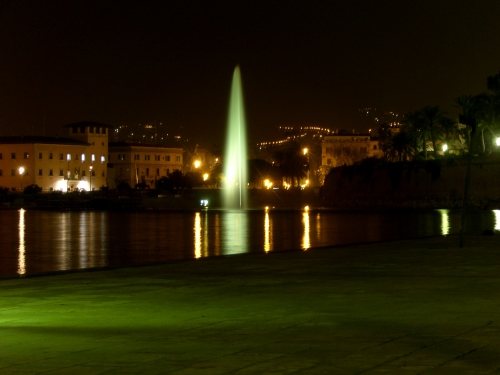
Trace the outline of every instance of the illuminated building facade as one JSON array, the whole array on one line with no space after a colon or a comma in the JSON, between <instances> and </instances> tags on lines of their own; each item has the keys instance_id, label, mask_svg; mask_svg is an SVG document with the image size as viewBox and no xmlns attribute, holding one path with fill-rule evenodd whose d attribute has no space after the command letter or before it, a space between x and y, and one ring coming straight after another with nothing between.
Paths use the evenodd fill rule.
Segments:
<instances>
[{"instance_id":1,"label":"illuminated building facade","mask_svg":"<svg viewBox=\"0 0 500 375\"><path fill-rule=\"evenodd\" d=\"M155 181L170 174L176 170L182 171L183 163L183 148L177 147L167 147L159 145L138 143L122 142L111 142L109 145L109 160L110 166L109 170L112 175L109 179L109 186L113 188L120 183L126 183L133 187L140 182L144 184L153 189Z\"/></svg>"},{"instance_id":2,"label":"illuminated building facade","mask_svg":"<svg viewBox=\"0 0 500 375\"><path fill-rule=\"evenodd\" d=\"M67 137L23 136L0 137L0 186L15 190L20 190L29 185L35 184L39 186L45 191L54 191L95 190L107 185L107 158L109 126L93 122L81 122L64 126L68 131Z\"/></svg>"},{"instance_id":3,"label":"illuminated building facade","mask_svg":"<svg viewBox=\"0 0 500 375\"><path fill-rule=\"evenodd\" d=\"M336 134L332 135L324 136L322 142L322 166L331 167L336 167L344 165L349 165L366 158L374 156L378 158L381 154L379 147L378 140L371 139L370 134Z\"/></svg>"}]
</instances>

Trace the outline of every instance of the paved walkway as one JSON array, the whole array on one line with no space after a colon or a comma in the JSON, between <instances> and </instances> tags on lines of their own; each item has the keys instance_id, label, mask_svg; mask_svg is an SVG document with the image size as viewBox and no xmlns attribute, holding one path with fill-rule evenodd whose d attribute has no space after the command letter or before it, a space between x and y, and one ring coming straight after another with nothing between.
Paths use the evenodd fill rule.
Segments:
<instances>
[{"instance_id":1,"label":"paved walkway","mask_svg":"<svg viewBox=\"0 0 500 375\"><path fill-rule=\"evenodd\" d=\"M457 249L458 237L439 238L283 253L246 255L172 263L164 265L0 281L0 374L86 374L458 374L500 373L500 235L468 237L465 249Z\"/></svg>"}]
</instances>

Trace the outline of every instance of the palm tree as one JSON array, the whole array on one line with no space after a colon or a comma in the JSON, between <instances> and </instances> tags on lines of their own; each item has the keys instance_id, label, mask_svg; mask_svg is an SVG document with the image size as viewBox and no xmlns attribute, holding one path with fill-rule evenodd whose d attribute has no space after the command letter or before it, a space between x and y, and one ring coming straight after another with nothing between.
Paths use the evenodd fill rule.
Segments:
<instances>
[{"instance_id":1,"label":"palm tree","mask_svg":"<svg viewBox=\"0 0 500 375\"><path fill-rule=\"evenodd\" d=\"M407 161L407 157L410 152L411 154L412 147L411 145L412 141L408 133L404 131L399 131L401 132L395 134L392 138L391 152L391 156L396 157L399 162L403 161Z\"/></svg>"},{"instance_id":2,"label":"palm tree","mask_svg":"<svg viewBox=\"0 0 500 375\"><path fill-rule=\"evenodd\" d=\"M419 144L421 145L421 149L424 155L424 159L427 159L427 132L426 123L421 111L414 111L406 114L403 118L403 126L401 130L407 133L414 150L414 156L416 159L420 149Z\"/></svg>"},{"instance_id":3,"label":"palm tree","mask_svg":"<svg viewBox=\"0 0 500 375\"><path fill-rule=\"evenodd\" d=\"M448 145L451 141L453 134L458 130L456 121L448 117L444 116L442 116L439 121L440 126L442 130L444 138L444 142Z\"/></svg>"},{"instance_id":4,"label":"palm tree","mask_svg":"<svg viewBox=\"0 0 500 375\"><path fill-rule=\"evenodd\" d=\"M421 111L421 115L423 116L425 123L425 128L427 129L430 136L433 147L434 154L434 158L437 159L436 137L437 137L439 133L439 129L440 120L443 115L440 110L438 106L425 106Z\"/></svg>"}]
</instances>

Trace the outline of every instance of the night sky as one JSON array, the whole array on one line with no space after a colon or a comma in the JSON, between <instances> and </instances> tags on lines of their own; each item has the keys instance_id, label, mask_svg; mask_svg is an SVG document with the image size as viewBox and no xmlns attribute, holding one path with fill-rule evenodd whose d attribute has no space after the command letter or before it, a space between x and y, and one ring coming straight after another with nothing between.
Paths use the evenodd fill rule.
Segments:
<instances>
[{"instance_id":1,"label":"night sky","mask_svg":"<svg viewBox=\"0 0 500 375\"><path fill-rule=\"evenodd\" d=\"M170 135L181 134L192 141L208 146L212 143L223 143L232 73L237 63L241 66L250 142L278 139L277 126L322 126L331 128L367 130L357 110L368 106L403 113L429 105L437 105L454 115L454 99L461 94L476 94L486 89L486 77L500 72L500 0L340 1L237 1L88 1L45 1L1 0L0 5L0 135L40 134L61 134L61 125L84 120L96 121L112 125L162 122Z\"/></svg>"}]
</instances>

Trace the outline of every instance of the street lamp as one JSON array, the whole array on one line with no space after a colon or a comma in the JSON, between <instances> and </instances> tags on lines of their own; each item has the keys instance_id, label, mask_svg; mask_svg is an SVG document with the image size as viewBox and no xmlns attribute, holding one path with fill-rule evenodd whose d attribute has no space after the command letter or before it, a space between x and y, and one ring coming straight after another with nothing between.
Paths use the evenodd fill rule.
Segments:
<instances>
[{"instance_id":1,"label":"street lamp","mask_svg":"<svg viewBox=\"0 0 500 375\"><path fill-rule=\"evenodd\" d=\"M18 172L19 172L21 183L20 181L21 188L21 192L23 188L22 185L22 178L24 174L25 170L25 168L21 166L20 168L19 166Z\"/></svg>"},{"instance_id":2,"label":"street lamp","mask_svg":"<svg viewBox=\"0 0 500 375\"><path fill-rule=\"evenodd\" d=\"M93 166L91 166L93 165L89 166L89 190L91 193L92 189L91 186L92 172Z\"/></svg>"}]
</instances>

